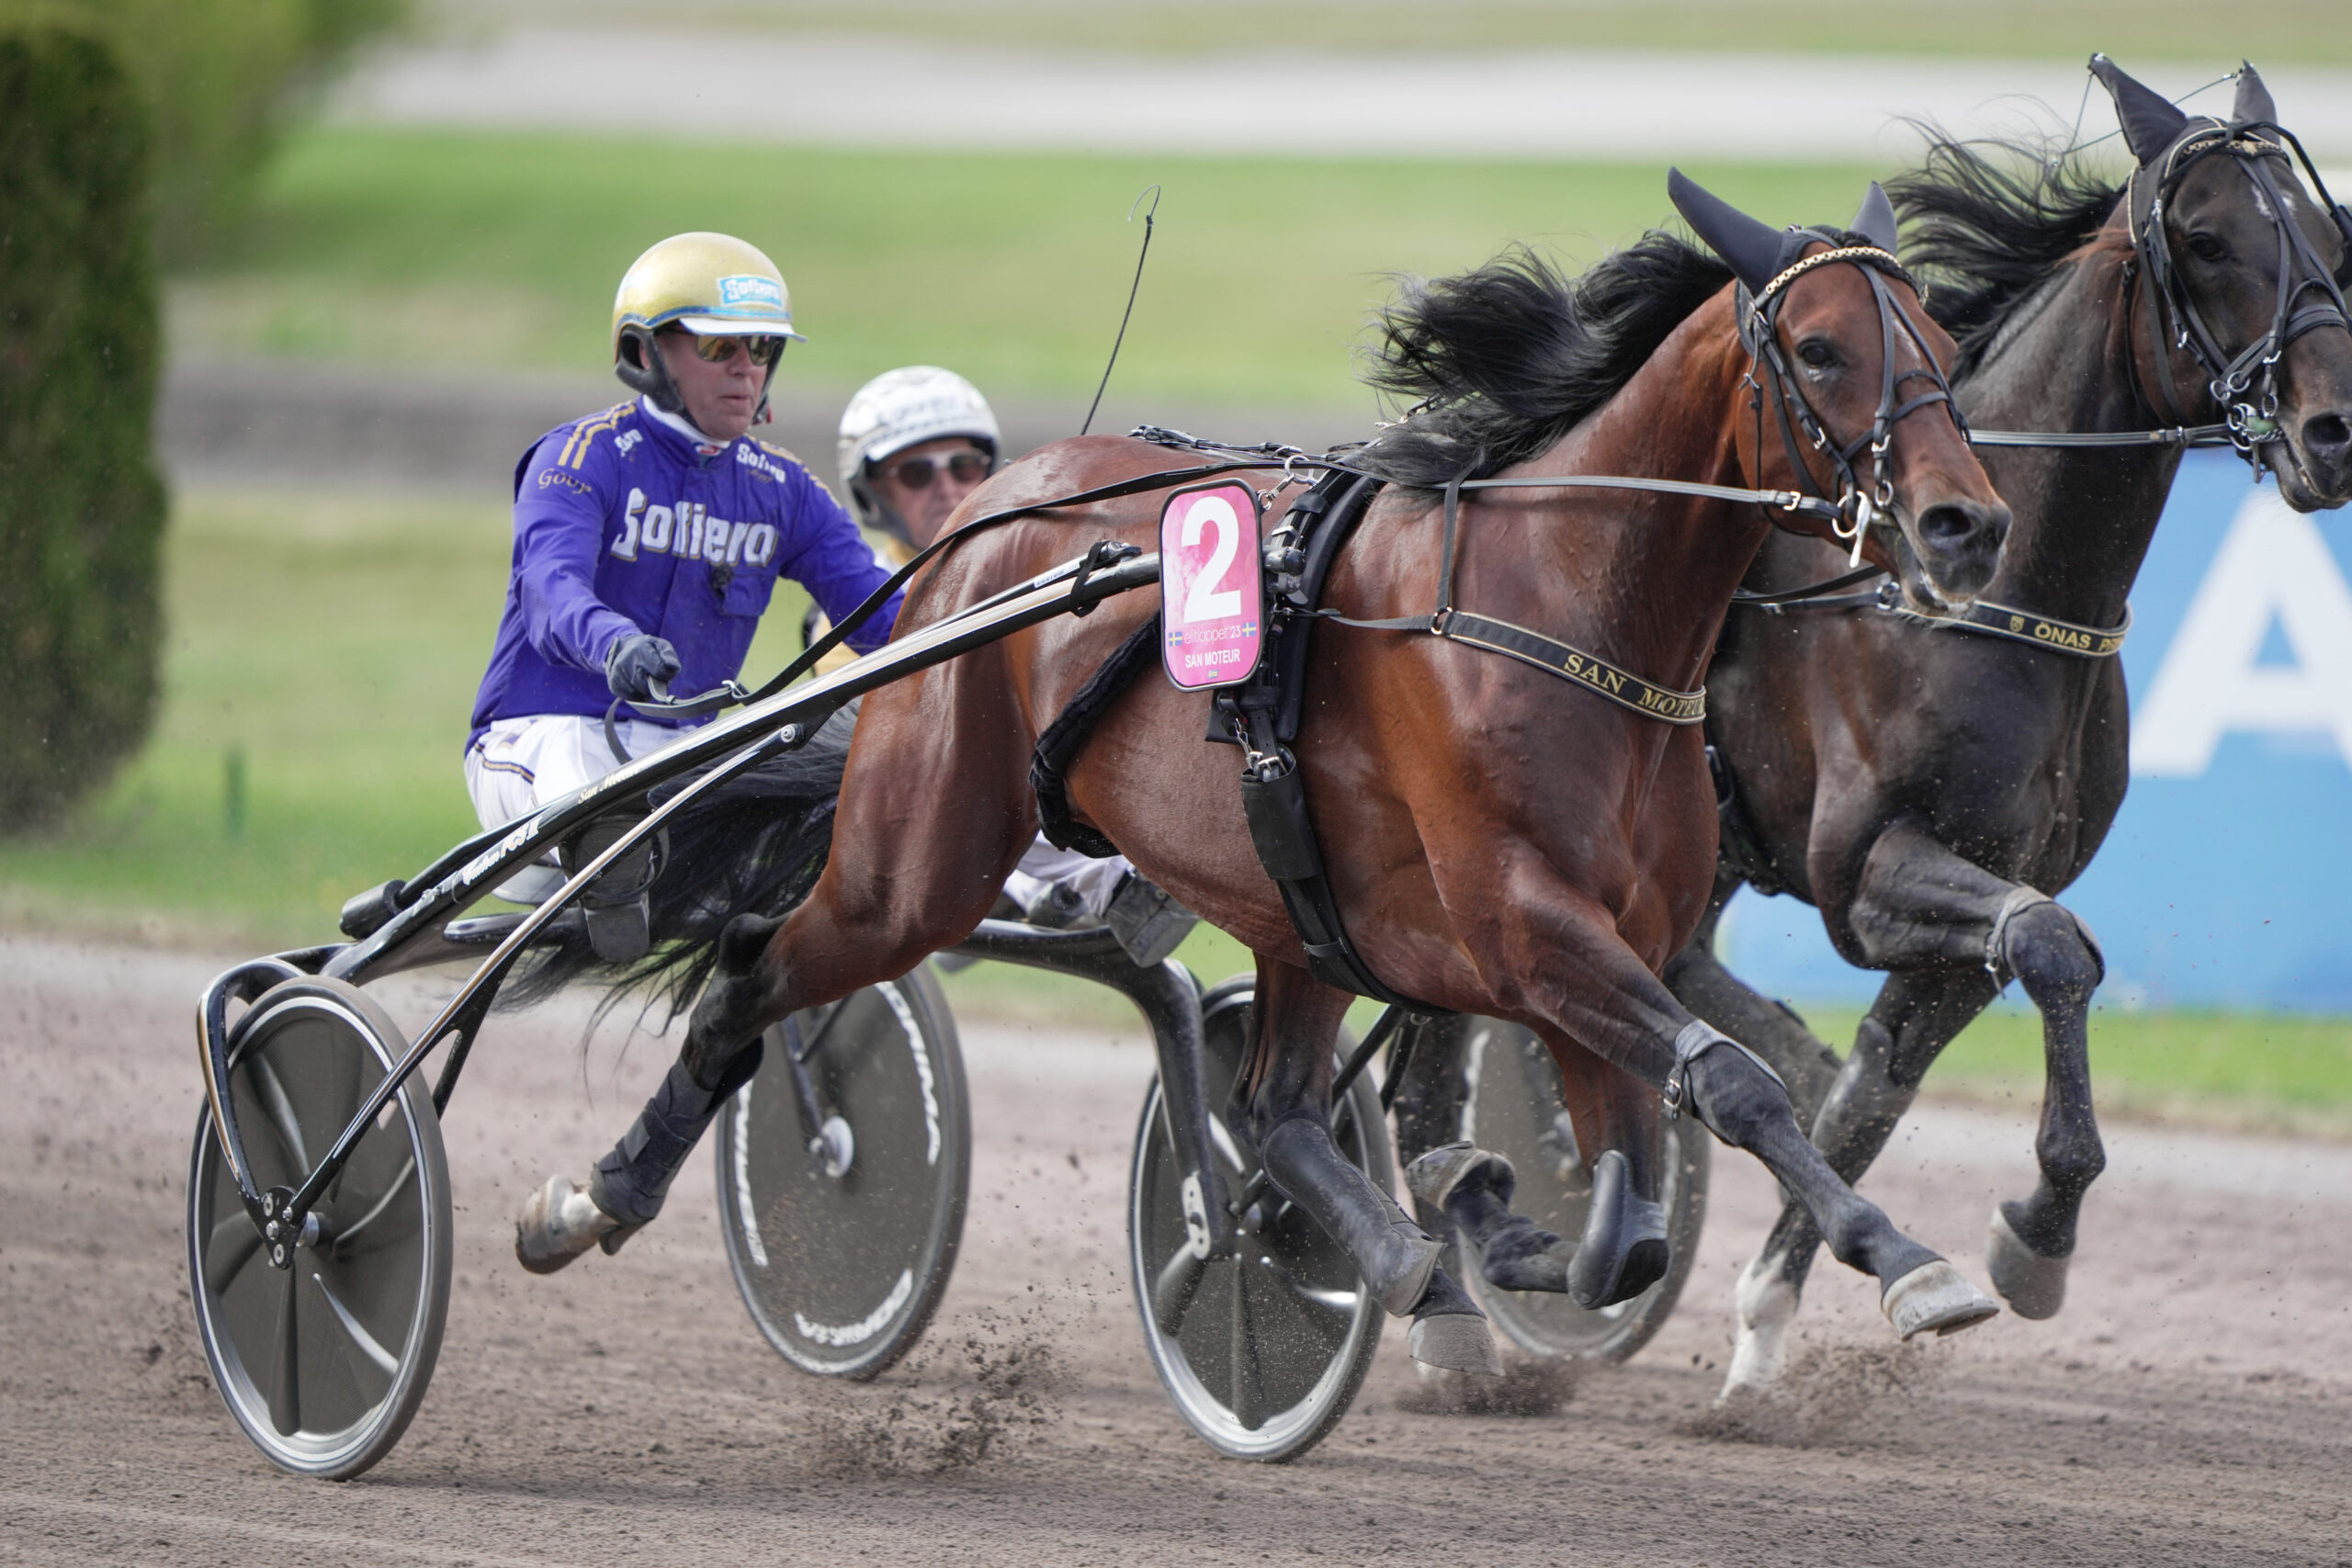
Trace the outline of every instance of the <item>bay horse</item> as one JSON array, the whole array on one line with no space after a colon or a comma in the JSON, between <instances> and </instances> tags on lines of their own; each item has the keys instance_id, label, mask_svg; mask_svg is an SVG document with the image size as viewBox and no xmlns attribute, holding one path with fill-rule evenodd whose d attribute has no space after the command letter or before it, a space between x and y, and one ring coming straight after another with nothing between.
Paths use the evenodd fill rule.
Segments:
<instances>
[{"instance_id":1,"label":"bay horse","mask_svg":"<svg viewBox=\"0 0 2352 1568\"><path fill-rule=\"evenodd\" d=\"M1317 627L1295 758L1344 920L1374 975L1424 1004L1523 1021L1552 1047L1600 1147L1646 1148L1663 1095L1763 1163L1806 1204L1838 1258L1879 1280L1883 1310L1904 1337L1981 1322L1996 1305L1837 1178L1805 1139L1770 1070L1681 1006L1656 976L1707 907L1716 819L1699 731L1573 689L1545 671L1425 634L1442 577L1462 609L1561 637L1654 684L1696 686L1735 588L1773 523L1858 538L1924 604L1962 604L1992 576L2007 515L1951 418L1939 365L1951 349L1893 254L1894 214L1875 186L1851 231L1772 230L1674 175L1676 206L1725 262L1657 232L1571 283L1526 254L1416 291L1389 316L1384 384L1426 400L1361 458L1387 480L1329 579L1324 604L1356 618L1410 616L1415 631ZM739 914L718 934L676 1068L598 1177L641 1224L715 1111L757 1066L760 1032L788 1014L901 974L975 929L1039 823L1028 775L1035 739L1154 610L1138 595L1022 632L866 695L854 728L822 876L786 915ZM1183 903L1254 950L1258 987L1233 1132L1255 1145L1272 1185L1339 1242L1425 1362L1491 1371L1499 1366L1482 1314L1436 1265L1442 1247L1336 1150L1329 1128L1333 1039L1351 995L1316 979L1247 829L1235 751L1203 742L1209 696L1145 679L1110 705L1066 777L1073 811ZM1159 495L1063 506L1060 498L1168 470L1168 450L1133 438L1084 437L1051 444L997 475L952 518L956 544L911 581L899 635L1023 581L1102 538L1157 544ZM1619 476L1638 488L1450 490L1461 479ZM1447 576L1437 548L1458 505L1458 551ZM1767 436L1781 418L1815 434L1804 448ZM1671 491L1672 481L1729 487L1744 501Z\"/></svg>"},{"instance_id":2,"label":"bay horse","mask_svg":"<svg viewBox=\"0 0 2352 1568\"><path fill-rule=\"evenodd\" d=\"M1773 1060L1811 1118L1813 1141L1848 1180L1859 1179L1907 1109L1939 1052L2015 976L2043 1017L2048 1079L2035 1148L2039 1188L1991 1221L1989 1268L1996 1289L2029 1319L2060 1309L2084 1194L2105 1165L2089 1089L2086 1013L2104 962L2087 928L2048 895L2063 890L2087 866L2121 805L2128 779L2128 694L2120 660L2005 637L1932 627L1870 605L1733 614L1708 679L1710 733L1734 788L1716 886L1705 919L1665 976L1683 1003ZM2120 187L2044 148L1937 141L1925 168L1894 185L1910 228L1911 255L1934 272L1931 311L1958 335L1956 389L1971 423L2018 432L2121 433L2264 419L2261 382L2276 377L2267 427L2244 440L2256 464L2277 473L2281 496L2301 512L2352 498L2352 340L2336 282L2346 253L2334 212L2313 204L2288 159L2267 91L2249 65L2228 119L2191 118L2098 56L2092 65L2113 95L2136 168ZM2179 462L2178 445L1984 449L1987 467L2016 513L1999 573L1982 603L2015 608L2035 623L2120 641L2127 600ZM1723 906L1743 883L1818 907L1833 944L1850 962L1888 976L1842 1064L1790 1013L1733 977L1712 954ZM1804 1205L1791 1202L1736 1290L1737 1341L1724 1392L1769 1386L1776 1376L1819 1235ZM1758 558L1747 587L1761 592L1820 578L1838 558L1804 539L1778 538ZM2270 370L2226 387L2228 367Z\"/></svg>"}]
</instances>

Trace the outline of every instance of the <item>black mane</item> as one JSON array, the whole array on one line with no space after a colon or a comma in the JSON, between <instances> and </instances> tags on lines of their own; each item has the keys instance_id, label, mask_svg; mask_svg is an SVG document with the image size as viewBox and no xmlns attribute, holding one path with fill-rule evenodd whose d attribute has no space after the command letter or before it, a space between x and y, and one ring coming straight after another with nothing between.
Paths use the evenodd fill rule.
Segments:
<instances>
[{"instance_id":1,"label":"black mane","mask_svg":"<svg viewBox=\"0 0 2352 1568\"><path fill-rule=\"evenodd\" d=\"M1623 387L1670 333L1733 277L1729 268L1708 254L1670 234L1655 231L1573 280L1526 247L1516 247L1477 269L1436 282L1410 278L1376 321L1381 341L1368 351L1367 382L1376 389L1419 408L1362 455L1362 465L1399 484L1437 489L1455 479L1485 477L1544 450Z\"/></svg>"},{"instance_id":2,"label":"black mane","mask_svg":"<svg viewBox=\"0 0 2352 1568\"><path fill-rule=\"evenodd\" d=\"M2010 312L2063 262L2091 241L2109 219L2122 188L2085 166L2080 155L2022 141L1958 141L1928 128L1929 150L1924 167L1889 182L1886 187L1905 224L1904 260L1930 284L1928 310L1954 338L1962 352L1957 373L1973 371Z\"/></svg>"}]
</instances>

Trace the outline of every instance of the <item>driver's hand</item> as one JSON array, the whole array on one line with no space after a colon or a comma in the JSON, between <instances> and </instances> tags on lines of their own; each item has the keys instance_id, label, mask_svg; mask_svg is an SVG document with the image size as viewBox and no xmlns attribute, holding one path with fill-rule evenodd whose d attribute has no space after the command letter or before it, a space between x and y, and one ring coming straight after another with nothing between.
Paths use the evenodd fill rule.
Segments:
<instances>
[{"instance_id":1,"label":"driver's hand","mask_svg":"<svg viewBox=\"0 0 2352 1568\"><path fill-rule=\"evenodd\" d=\"M641 634L618 637L608 651L605 666L609 689L618 698L630 701L650 700L653 695L650 687L652 681L668 682L678 674L682 666L673 646L659 637Z\"/></svg>"}]
</instances>

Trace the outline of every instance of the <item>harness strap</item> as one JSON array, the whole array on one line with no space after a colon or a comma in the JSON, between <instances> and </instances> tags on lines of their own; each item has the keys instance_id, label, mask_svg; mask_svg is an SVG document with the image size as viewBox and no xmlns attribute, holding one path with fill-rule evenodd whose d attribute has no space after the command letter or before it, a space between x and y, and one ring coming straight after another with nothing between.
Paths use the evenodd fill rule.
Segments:
<instances>
[{"instance_id":1,"label":"harness strap","mask_svg":"<svg viewBox=\"0 0 2352 1568\"><path fill-rule=\"evenodd\" d=\"M1887 584L1878 592L1769 604L1759 600L1736 601L1779 615L1792 609L1833 611L1877 609L1910 624L1928 628L1974 633L2025 643L2050 651L2087 659L2110 659L2120 652L2133 620L2127 605L2123 621L2114 627L2097 627L2072 623L1980 599L1963 612L1943 615L1925 614L1885 595Z\"/></svg>"},{"instance_id":2,"label":"harness strap","mask_svg":"<svg viewBox=\"0 0 2352 1568\"><path fill-rule=\"evenodd\" d=\"M1108 660L1091 676L1035 742L1028 778L1038 806L1041 831L1056 846L1102 860L1119 854L1116 846L1101 831L1071 819L1065 773L1106 710L1153 661L1161 620L1156 612L1136 628Z\"/></svg>"},{"instance_id":3,"label":"harness strap","mask_svg":"<svg viewBox=\"0 0 2352 1568\"><path fill-rule=\"evenodd\" d=\"M2001 637L2088 660L2112 658L2121 651L2132 621L2128 605L2121 624L2109 629L2062 621L2013 607L1979 600L1965 611L1950 616L1928 615L1904 605L1888 606L1889 613L1916 624Z\"/></svg>"},{"instance_id":4,"label":"harness strap","mask_svg":"<svg viewBox=\"0 0 2352 1568\"><path fill-rule=\"evenodd\" d=\"M1317 617L1356 628L1421 632L1520 660L1580 686L1634 713L1679 726L1702 723L1705 716L1705 689L1686 692L1661 686L1604 659L1516 624L1452 609L1432 617L1411 616L1362 620L1326 611L1316 612Z\"/></svg>"}]
</instances>

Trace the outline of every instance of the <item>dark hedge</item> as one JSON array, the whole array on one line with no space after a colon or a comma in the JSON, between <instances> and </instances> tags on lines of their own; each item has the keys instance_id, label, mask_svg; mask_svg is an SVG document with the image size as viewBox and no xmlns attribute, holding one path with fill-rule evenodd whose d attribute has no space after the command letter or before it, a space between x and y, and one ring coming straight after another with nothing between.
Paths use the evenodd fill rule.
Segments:
<instances>
[{"instance_id":1,"label":"dark hedge","mask_svg":"<svg viewBox=\"0 0 2352 1568\"><path fill-rule=\"evenodd\" d=\"M156 705L162 627L157 589L166 497L149 445L161 347L149 194L151 135L141 96L104 42L62 27L0 27L0 642L7 689L0 700L0 832L16 832L50 819L100 785L145 737Z\"/></svg>"}]
</instances>

